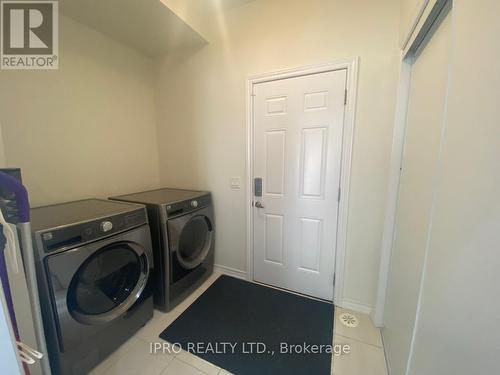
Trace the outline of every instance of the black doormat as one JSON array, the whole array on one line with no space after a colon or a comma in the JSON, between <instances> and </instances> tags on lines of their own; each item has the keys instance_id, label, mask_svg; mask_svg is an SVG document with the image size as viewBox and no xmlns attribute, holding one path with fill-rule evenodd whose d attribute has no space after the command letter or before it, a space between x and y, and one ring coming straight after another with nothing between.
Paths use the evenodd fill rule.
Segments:
<instances>
[{"instance_id":1,"label":"black doormat","mask_svg":"<svg viewBox=\"0 0 500 375\"><path fill-rule=\"evenodd\" d=\"M161 338L173 344L178 344L184 349L236 375L287 374L330 375L333 327L333 305L223 275L216 280L194 303L160 334Z\"/></svg>"}]
</instances>

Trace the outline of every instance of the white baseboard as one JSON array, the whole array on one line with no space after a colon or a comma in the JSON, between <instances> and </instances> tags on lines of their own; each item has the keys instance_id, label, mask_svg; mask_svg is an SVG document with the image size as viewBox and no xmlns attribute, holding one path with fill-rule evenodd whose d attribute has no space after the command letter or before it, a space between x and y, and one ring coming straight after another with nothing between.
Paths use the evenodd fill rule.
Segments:
<instances>
[{"instance_id":1,"label":"white baseboard","mask_svg":"<svg viewBox=\"0 0 500 375\"><path fill-rule=\"evenodd\" d=\"M341 304L340 307L364 314L370 315L373 308L372 306L361 303L355 301L344 299ZM214 272L230 276L241 279L246 280L247 276L246 271L239 270L234 268L216 264L214 266Z\"/></svg>"},{"instance_id":2,"label":"white baseboard","mask_svg":"<svg viewBox=\"0 0 500 375\"><path fill-rule=\"evenodd\" d=\"M372 306L357 302L349 300L344 299L341 304L340 307L351 310L357 312L369 315L371 314L373 308Z\"/></svg>"},{"instance_id":3,"label":"white baseboard","mask_svg":"<svg viewBox=\"0 0 500 375\"><path fill-rule=\"evenodd\" d=\"M214 264L214 271L220 273L220 274L224 274L237 278L241 279L246 280L246 272L226 266Z\"/></svg>"}]
</instances>

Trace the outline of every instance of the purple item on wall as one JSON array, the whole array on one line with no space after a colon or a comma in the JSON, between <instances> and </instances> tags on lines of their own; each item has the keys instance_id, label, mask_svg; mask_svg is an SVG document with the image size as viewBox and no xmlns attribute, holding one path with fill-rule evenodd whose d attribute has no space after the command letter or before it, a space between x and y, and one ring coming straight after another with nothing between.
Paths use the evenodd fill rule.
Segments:
<instances>
[{"instance_id":1,"label":"purple item on wall","mask_svg":"<svg viewBox=\"0 0 500 375\"><path fill-rule=\"evenodd\" d=\"M29 216L30 212L29 203L28 193L26 189L19 180L12 176L6 173L0 172L0 186L4 189L10 191L15 195L16 205L17 206L19 222L21 223L25 223L29 222Z\"/></svg>"}]
</instances>

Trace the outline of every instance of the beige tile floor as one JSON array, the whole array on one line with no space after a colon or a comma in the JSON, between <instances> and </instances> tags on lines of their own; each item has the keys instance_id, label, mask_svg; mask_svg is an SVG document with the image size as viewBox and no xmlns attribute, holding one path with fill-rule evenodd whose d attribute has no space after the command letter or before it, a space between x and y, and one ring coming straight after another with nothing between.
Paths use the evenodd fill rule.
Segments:
<instances>
[{"instance_id":1,"label":"beige tile floor","mask_svg":"<svg viewBox=\"0 0 500 375\"><path fill-rule=\"evenodd\" d=\"M152 342L161 342L157 335L171 323L218 278L220 274L215 274L182 303L169 313L154 312L153 319L115 352L90 373L93 375L230 375L230 373L185 351L178 353L150 354L150 346ZM358 313L354 313L359 319L359 325L355 328L344 327L337 318L344 309L336 308L334 331L334 344L346 344L350 346L350 353L334 357L332 365L332 375L386 375L385 359L379 330L373 326L368 316Z\"/></svg>"},{"instance_id":2,"label":"beige tile floor","mask_svg":"<svg viewBox=\"0 0 500 375\"><path fill-rule=\"evenodd\" d=\"M385 357L381 337L380 330L373 325L369 316L367 315L351 311L336 307L335 312L334 335L334 344L342 345L347 344L350 348L350 354L333 357L332 369L333 375L386 375L387 373ZM350 328L343 325L338 318L344 311L349 311L357 317L359 322L358 326L354 328Z\"/></svg>"}]
</instances>

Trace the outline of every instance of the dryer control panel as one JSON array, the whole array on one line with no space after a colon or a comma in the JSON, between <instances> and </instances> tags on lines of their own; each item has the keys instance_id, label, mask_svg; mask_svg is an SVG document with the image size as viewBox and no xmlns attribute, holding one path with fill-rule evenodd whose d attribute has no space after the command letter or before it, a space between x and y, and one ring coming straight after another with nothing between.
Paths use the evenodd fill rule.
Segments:
<instances>
[{"instance_id":1,"label":"dryer control panel","mask_svg":"<svg viewBox=\"0 0 500 375\"><path fill-rule=\"evenodd\" d=\"M187 200L173 203L166 205L166 212L168 219L173 217L191 212L207 206L211 204L212 200L210 194L206 194L204 195Z\"/></svg>"}]
</instances>

